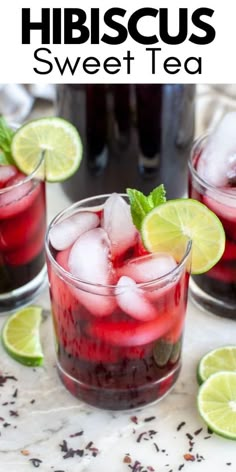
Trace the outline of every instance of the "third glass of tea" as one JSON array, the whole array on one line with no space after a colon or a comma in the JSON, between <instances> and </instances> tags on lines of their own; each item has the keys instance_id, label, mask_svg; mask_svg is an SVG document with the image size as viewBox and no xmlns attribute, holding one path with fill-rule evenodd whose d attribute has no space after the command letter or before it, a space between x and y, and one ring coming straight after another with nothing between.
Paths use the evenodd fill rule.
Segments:
<instances>
[{"instance_id":1,"label":"third glass of tea","mask_svg":"<svg viewBox=\"0 0 236 472\"><path fill-rule=\"evenodd\" d=\"M223 120L214 132L210 135L198 139L194 145L189 163L189 196L202 202L219 217L223 225L226 236L226 244L224 253L220 261L211 269L207 273L195 276L191 278L190 290L193 298L196 303L218 315L231 318L236 320L236 170L234 157L236 148L235 141L235 124L236 114L228 114Z\"/></svg>"}]
</instances>

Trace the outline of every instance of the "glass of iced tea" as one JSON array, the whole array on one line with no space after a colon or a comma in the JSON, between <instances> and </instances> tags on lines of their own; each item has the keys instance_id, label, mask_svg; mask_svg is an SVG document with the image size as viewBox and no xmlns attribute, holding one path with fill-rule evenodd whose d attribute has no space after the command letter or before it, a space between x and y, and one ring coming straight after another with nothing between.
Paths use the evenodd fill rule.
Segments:
<instances>
[{"instance_id":1,"label":"glass of iced tea","mask_svg":"<svg viewBox=\"0 0 236 472\"><path fill-rule=\"evenodd\" d=\"M236 113L228 113L223 119L216 129L212 133L207 136L201 137L195 142L189 163L189 196L203 203L219 217L225 230L226 240L225 250L220 260L214 267L204 274L193 276L191 279L190 290L193 300L202 307L220 316L236 319L236 157L236 144L235 133Z\"/></svg>"},{"instance_id":2,"label":"glass of iced tea","mask_svg":"<svg viewBox=\"0 0 236 472\"><path fill-rule=\"evenodd\" d=\"M27 176L20 172L15 165L0 165L0 312L9 312L24 304L29 303L39 290L46 278L45 260L44 251L44 240L46 225L45 190L45 184L43 180L44 174L44 162L43 157L33 172Z\"/></svg>"},{"instance_id":3,"label":"glass of iced tea","mask_svg":"<svg viewBox=\"0 0 236 472\"><path fill-rule=\"evenodd\" d=\"M178 377L181 365L181 350L186 308L191 254L191 241L187 241L178 263L170 253L148 253L142 243L140 235L132 221L127 195L112 194L89 198L74 204L54 218L49 227L46 238L46 249L51 301L57 352L57 368L62 381L68 390L78 398L94 406L114 410L128 409L145 405L157 401L171 390Z\"/></svg>"}]
</instances>

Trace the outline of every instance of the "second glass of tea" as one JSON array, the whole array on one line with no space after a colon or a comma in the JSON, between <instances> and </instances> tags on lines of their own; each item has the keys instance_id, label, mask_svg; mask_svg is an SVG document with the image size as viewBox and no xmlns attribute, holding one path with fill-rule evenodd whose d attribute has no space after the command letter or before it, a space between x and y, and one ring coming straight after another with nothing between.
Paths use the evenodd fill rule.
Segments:
<instances>
[{"instance_id":1,"label":"second glass of tea","mask_svg":"<svg viewBox=\"0 0 236 472\"><path fill-rule=\"evenodd\" d=\"M10 312L25 304L29 303L46 281L46 273L44 249L44 242L46 226L45 184L42 179L44 172L44 162L43 157L33 172L27 176L18 170L15 165L0 165L0 313Z\"/></svg>"}]
</instances>

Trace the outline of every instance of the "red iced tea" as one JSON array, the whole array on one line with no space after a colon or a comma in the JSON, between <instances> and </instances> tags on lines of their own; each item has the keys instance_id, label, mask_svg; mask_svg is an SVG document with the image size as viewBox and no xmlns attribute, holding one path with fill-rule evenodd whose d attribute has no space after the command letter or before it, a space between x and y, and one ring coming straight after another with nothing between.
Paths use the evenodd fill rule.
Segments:
<instances>
[{"instance_id":1,"label":"red iced tea","mask_svg":"<svg viewBox=\"0 0 236 472\"><path fill-rule=\"evenodd\" d=\"M204 274L193 276L193 283L191 286L191 291L194 299L203 306L218 315L236 319L236 217L236 202L235 183L230 179L219 185L215 185L201 177L202 168L198 166L208 165L201 162L202 153L205 146L207 137L198 141L195 146L193 152L189 165L189 197L193 198L203 203L218 216L222 223L225 231L226 239L225 251L221 259L214 267ZM216 178L225 180L223 172L219 178L217 175L217 161L210 155L212 165L216 174Z\"/></svg>"},{"instance_id":2,"label":"red iced tea","mask_svg":"<svg viewBox=\"0 0 236 472\"><path fill-rule=\"evenodd\" d=\"M170 254L149 254L142 245L139 233L133 225L128 204L119 196L114 193L109 199L105 196L88 199L74 205L56 218L49 228L46 245L47 249L51 300L56 340L59 373L64 384L75 396L95 406L110 409L126 409L141 406L157 400L167 393L174 384L179 374L182 338L187 298L191 244L187 247L181 263L177 264Z\"/></svg>"},{"instance_id":3,"label":"red iced tea","mask_svg":"<svg viewBox=\"0 0 236 472\"><path fill-rule=\"evenodd\" d=\"M44 254L44 239L46 222L45 201L45 183L37 178L37 172L33 178L27 177L23 174L13 165L0 165L0 311L8 310L22 304L33 292L35 287L29 283L34 280L39 275L43 268L45 259ZM24 286L29 288L24 292Z\"/></svg>"}]
</instances>

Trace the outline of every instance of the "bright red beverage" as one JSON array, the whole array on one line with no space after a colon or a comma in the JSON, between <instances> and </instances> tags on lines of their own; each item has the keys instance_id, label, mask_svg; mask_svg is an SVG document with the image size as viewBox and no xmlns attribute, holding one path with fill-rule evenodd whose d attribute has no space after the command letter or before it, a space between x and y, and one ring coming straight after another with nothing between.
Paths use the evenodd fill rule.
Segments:
<instances>
[{"instance_id":1,"label":"bright red beverage","mask_svg":"<svg viewBox=\"0 0 236 472\"><path fill-rule=\"evenodd\" d=\"M217 177L217 161L211 156L212 169L219 181L219 185L215 185L205 179L201 175L203 163L201 162L203 150L206 146L207 138L206 137L197 141L194 147L189 165L189 196L203 203L218 216L222 223L226 234L226 244L224 253L221 259L214 267L204 274L193 276L191 284L191 293L194 300L200 305L218 315L231 318L236 320L236 201L235 182L229 179L224 177L224 171L221 170L219 177ZM219 153L216 149L214 153Z\"/></svg>"},{"instance_id":2,"label":"bright red beverage","mask_svg":"<svg viewBox=\"0 0 236 472\"><path fill-rule=\"evenodd\" d=\"M38 178L39 168L43 168L41 163L39 167L31 176L25 176L14 165L0 165L0 310L2 312L11 310L30 301L41 285L45 274L44 267L45 263L44 250L44 239L46 223L45 198L45 185L43 181Z\"/></svg>"},{"instance_id":3,"label":"bright red beverage","mask_svg":"<svg viewBox=\"0 0 236 472\"><path fill-rule=\"evenodd\" d=\"M60 377L68 390L78 398L98 407L116 410L133 408L156 401L168 392L177 380L181 364L181 348L187 297L191 244L190 242L179 265L169 254L148 254L141 243L140 236L132 222L129 207L123 198L116 194L104 196L87 199L73 205L55 218L49 227L46 242L51 301L57 348L57 364Z\"/></svg>"}]
</instances>

